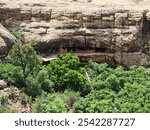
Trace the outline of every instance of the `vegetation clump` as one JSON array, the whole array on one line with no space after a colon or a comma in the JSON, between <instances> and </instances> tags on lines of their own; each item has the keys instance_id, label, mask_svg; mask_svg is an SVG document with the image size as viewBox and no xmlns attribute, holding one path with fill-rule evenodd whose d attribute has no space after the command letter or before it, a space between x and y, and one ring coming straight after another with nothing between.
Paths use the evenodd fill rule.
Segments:
<instances>
[{"instance_id":1,"label":"vegetation clump","mask_svg":"<svg viewBox=\"0 0 150 130\"><path fill-rule=\"evenodd\" d=\"M9 52L5 63L0 63L0 79L3 79L7 81L9 86L13 86L20 87L24 96L22 96L22 102L26 102L30 104L31 108L31 112L42 112L46 113L51 112L57 113L62 112L92 112L98 113L100 112L105 113L105 112L109 113L114 112L118 113L125 112L131 113L138 112L150 112L150 69L148 68L133 66L127 69L121 66L115 67L111 67L106 63L99 63L91 62L86 65L81 67L79 58L72 54L68 53L64 55L58 57L58 59L53 60L46 66L42 65L41 58L34 49L33 44L35 43L32 41L26 44L15 44ZM8 101L6 97L0 97L0 112L7 112L12 110L7 107L7 101Z\"/></svg>"}]
</instances>

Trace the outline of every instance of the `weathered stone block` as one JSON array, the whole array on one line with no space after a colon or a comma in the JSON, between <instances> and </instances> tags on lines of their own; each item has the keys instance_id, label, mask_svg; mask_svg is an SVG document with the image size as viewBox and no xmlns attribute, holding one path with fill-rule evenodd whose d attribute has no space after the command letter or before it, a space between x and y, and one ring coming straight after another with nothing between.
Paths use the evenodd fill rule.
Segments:
<instances>
[{"instance_id":1,"label":"weathered stone block","mask_svg":"<svg viewBox=\"0 0 150 130\"><path fill-rule=\"evenodd\" d=\"M24 7L21 7L21 11L20 12L21 16L21 20L31 20L32 14L32 12L31 7L26 6L22 6Z\"/></svg>"}]
</instances>

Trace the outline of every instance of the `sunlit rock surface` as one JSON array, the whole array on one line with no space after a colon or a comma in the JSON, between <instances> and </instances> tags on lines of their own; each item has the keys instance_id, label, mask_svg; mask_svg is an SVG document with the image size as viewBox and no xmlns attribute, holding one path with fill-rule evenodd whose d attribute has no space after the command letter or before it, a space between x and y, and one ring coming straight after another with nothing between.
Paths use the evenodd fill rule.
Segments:
<instances>
[{"instance_id":1,"label":"sunlit rock surface","mask_svg":"<svg viewBox=\"0 0 150 130\"><path fill-rule=\"evenodd\" d=\"M34 2L30 0L0 0L0 20L3 25L8 28L11 27L16 27L22 30L23 34L23 40L28 42L31 38L38 42L37 49L42 52L57 53L65 53L71 51L78 54L84 62L92 59L92 60L101 62L102 61L107 61L115 63L113 64L134 65L145 65L147 62L147 58L143 52L149 47L148 42L149 42L150 26L150 0L102 0L76 0L78 1L70 0L34 0Z\"/></svg>"}]
</instances>

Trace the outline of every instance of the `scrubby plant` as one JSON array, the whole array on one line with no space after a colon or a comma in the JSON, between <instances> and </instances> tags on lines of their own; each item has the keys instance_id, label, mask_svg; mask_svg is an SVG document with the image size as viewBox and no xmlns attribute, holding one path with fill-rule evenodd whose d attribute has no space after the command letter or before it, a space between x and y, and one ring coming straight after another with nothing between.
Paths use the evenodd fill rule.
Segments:
<instances>
[{"instance_id":1,"label":"scrubby plant","mask_svg":"<svg viewBox=\"0 0 150 130\"><path fill-rule=\"evenodd\" d=\"M16 43L9 52L7 57L6 60L10 63L20 68L20 71L22 75L22 79L24 84L22 85L26 86L24 87L29 86L28 77L32 75L33 76L37 74L38 72L39 66L41 65L41 61L39 56L36 53L36 52L32 46L32 45L34 42L35 41L31 41L28 43L23 45L20 43Z\"/></svg>"},{"instance_id":2,"label":"scrubby plant","mask_svg":"<svg viewBox=\"0 0 150 130\"><path fill-rule=\"evenodd\" d=\"M52 82L54 82L55 86L55 90L57 91L61 91L66 89L70 89L78 91L86 92L89 89L87 83L88 83L86 78L84 74L86 70L80 67L80 62L78 57L72 54L69 53L59 57L58 59L51 61L51 63L47 66L47 70L49 75Z\"/></svg>"},{"instance_id":3,"label":"scrubby plant","mask_svg":"<svg viewBox=\"0 0 150 130\"><path fill-rule=\"evenodd\" d=\"M128 69L124 69L123 67L119 66L115 68L111 68L107 65L106 64L102 64L92 63L92 65L87 66L86 70L87 70L91 77L91 84L93 88L93 91L92 91L83 99L75 103L73 107L73 111L76 112L125 112L129 113L140 112L150 112L150 104L149 106L150 100L150 81L149 83L150 75L150 69L148 68L133 66ZM100 66L103 68L101 71Z\"/></svg>"},{"instance_id":4,"label":"scrubby plant","mask_svg":"<svg viewBox=\"0 0 150 130\"><path fill-rule=\"evenodd\" d=\"M136 113L145 112L149 113L150 111L150 93L149 95L150 91L150 85L144 86L140 84L136 83L126 83L123 89L121 89L117 95L117 97L115 101L116 110L118 110L115 112L132 113Z\"/></svg>"},{"instance_id":5,"label":"scrubby plant","mask_svg":"<svg viewBox=\"0 0 150 130\"><path fill-rule=\"evenodd\" d=\"M22 35L22 31L15 27L12 27L8 29L12 34L13 35L17 38L19 39Z\"/></svg>"},{"instance_id":6,"label":"scrubby plant","mask_svg":"<svg viewBox=\"0 0 150 130\"><path fill-rule=\"evenodd\" d=\"M0 79L5 79L8 83L8 85L12 85L21 87L23 84L23 78L22 74L20 70L20 67L12 65L13 64L0 64Z\"/></svg>"},{"instance_id":7,"label":"scrubby plant","mask_svg":"<svg viewBox=\"0 0 150 130\"><path fill-rule=\"evenodd\" d=\"M63 93L59 93L61 92L55 93L51 93L53 94L43 92L41 96L36 98L34 103L32 105L32 112L42 112L47 113L52 112L56 113L61 112L72 112L72 108L73 104L81 99L80 93L79 92L75 92L71 90L67 90Z\"/></svg>"},{"instance_id":8,"label":"scrubby plant","mask_svg":"<svg viewBox=\"0 0 150 130\"><path fill-rule=\"evenodd\" d=\"M9 106L8 101L8 97L6 96L0 96L0 113L12 113L17 111L13 108L14 107Z\"/></svg>"},{"instance_id":9,"label":"scrubby plant","mask_svg":"<svg viewBox=\"0 0 150 130\"><path fill-rule=\"evenodd\" d=\"M64 101L64 102L68 112L72 112L72 109L71 111L73 104L74 106L74 103L78 101L83 97L80 96L80 92L76 92L71 90L65 90L64 93L61 93L57 95Z\"/></svg>"},{"instance_id":10,"label":"scrubby plant","mask_svg":"<svg viewBox=\"0 0 150 130\"><path fill-rule=\"evenodd\" d=\"M8 97L6 96L0 96L0 107L4 106L8 104Z\"/></svg>"},{"instance_id":11,"label":"scrubby plant","mask_svg":"<svg viewBox=\"0 0 150 130\"><path fill-rule=\"evenodd\" d=\"M27 79L27 85L25 89L25 93L26 93L33 98L37 98L36 97L41 95L42 91L42 90L41 86L39 82L36 78L32 76L28 76Z\"/></svg>"},{"instance_id":12,"label":"scrubby plant","mask_svg":"<svg viewBox=\"0 0 150 130\"><path fill-rule=\"evenodd\" d=\"M44 66L42 70L37 74L37 79L42 89L46 92L54 92L55 85L54 82L52 82L51 78L50 80L50 75L47 70L45 66Z\"/></svg>"},{"instance_id":13,"label":"scrubby plant","mask_svg":"<svg viewBox=\"0 0 150 130\"><path fill-rule=\"evenodd\" d=\"M39 66L41 63L41 61L39 57L36 53L36 52L32 46L33 42L34 41L32 41L28 43L23 45L19 43L16 43L9 52L7 58L6 58L8 62L16 66L20 67L21 72L22 72L24 84L24 86L27 86L28 82L27 84L27 78L29 75L33 75L37 73L37 70Z\"/></svg>"},{"instance_id":14,"label":"scrubby plant","mask_svg":"<svg viewBox=\"0 0 150 130\"><path fill-rule=\"evenodd\" d=\"M21 104L25 107L30 107L32 103L32 97L27 95L27 94L23 92L23 93L20 94L20 96Z\"/></svg>"},{"instance_id":15,"label":"scrubby plant","mask_svg":"<svg viewBox=\"0 0 150 130\"><path fill-rule=\"evenodd\" d=\"M72 110L74 111L72 112L88 113L101 113L108 112L106 113L113 112L114 112L114 107L115 109L114 102L116 94L111 90L109 89L103 89L101 90L95 90L91 91L91 93L85 97L86 98L80 100L74 104Z\"/></svg>"},{"instance_id":16,"label":"scrubby plant","mask_svg":"<svg viewBox=\"0 0 150 130\"><path fill-rule=\"evenodd\" d=\"M35 103L33 103L32 108L32 112L45 113L60 113L67 112L67 108L65 106L64 102L57 94L57 93L50 94L44 93L40 96L41 97L36 98Z\"/></svg>"}]
</instances>

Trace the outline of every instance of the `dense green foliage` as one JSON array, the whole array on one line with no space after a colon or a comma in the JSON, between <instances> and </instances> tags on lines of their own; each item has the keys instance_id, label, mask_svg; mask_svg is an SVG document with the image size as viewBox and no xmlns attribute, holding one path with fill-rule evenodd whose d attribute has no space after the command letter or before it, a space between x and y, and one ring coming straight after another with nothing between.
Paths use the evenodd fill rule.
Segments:
<instances>
[{"instance_id":1,"label":"dense green foliage","mask_svg":"<svg viewBox=\"0 0 150 130\"><path fill-rule=\"evenodd\" d=\"M31 112L45 112L43 113L53 112L55 113L60 112L109 112L107 113L114 112L150 112L150 68L139 67L133 66L129 68L125 68L121 66L115 67L111 67L106 63L100 63L102 64L91 62L83 67L80 66L80 62L78 57L72 54L67 54L60 56L56 59L51 61L47 66L41 64L41 60L32 46L33 41L27 44L17 44L13 46L9 53L7 57L7 63L0 63L0 78L8 81L9 86L14 85L12 86L22 87L22 89L24 96L20 97L26 102L30 102L31 108ZM0 97L0 112L6 112L15 111L9 107L8 108L9 104L6 97Z\"/></svg>"},{"instance_id":2,"label":"dense green foliage","mask_svg":"<svg viewBox=\"0 0 150 130\"><path fill-rule=\"evenodd\" d=\"M0 64L0 79L4 79L8 81L9 85L22 86L23 85L22 74L19 67L15 66L11 64Z\"/></svg>"},{"instance_id":3,"label":"dense green foliage","mask_svg":"<svg viewBox=\"0 0 150 130\"><path fill-rule=\"evenodd\" d=\"M87 97L75 103L73 107L73 112L84 112L89 113L98 112L96 113L101 112L113 112L114 106L115 106L113 102L115 98L115 93L111 90L105 89L101 89L103 90L95 90L91 91L91 93L90 94L86 96Z\"/></svg>"},{"instance_id":4,"label":"dense green foliage","mask_svg":"<svg viewBox=\"0 0 150 130\"><path fill-rule=\"evenodd\" d=\"M80 96L78 92L70 91L67 90L63 93L52 93L54 94L42 93L42 95L40 97L36 98L36 99L32 106L32 111L35 112L39 112L48 113L53 112L51 113L65 112L70 111L70 110L74 103L75 102L80 100Z\"/></svg>"},{"instance_id":5,"label":"dense green foliage","mask_svg":"<svg viewBox=\"0 0 150 130\"><path fill-rule=\"evenodd\" d=\"M25 87L25 92L29 95L33 97L37 97L36 96L41 94L41 90L42 90L38 80L37 80L36 76L38 73L41 67L41 61L40 57L36 54L36 52L32 46L34 43L34 41L30 41L30 42L26 44L16 43L9 52L7 58L6 56L6 61L12 65L7 66L7 64L3 65L4 70L1 71L6 71L4 75L0 76L1 77L5 79L9 79L10 78L10 80L8 80L9 84L11 85L15 85L15 82L17 86ZM8 75L11 71L11 74L9 78L9 75ZM19 84L18 82L20 81L21 83ZM10 68L10 72L9 70Z\"/></svg>"},{"instance_id":6,"label":"dense green foliage","mask_svg":"<svg viewBox=\"0 0 150 130\"><path fill-rule=\"evenodd\" d=\"M92 63L87 66L87 69L92 79L91 82L93 89L86 97L78 102L76 102L73 108L74 113L75 112L126 112L130 113L139 112L150 112L150 79L149 81L150 77L149 78L150 73L150 69L147 69L143 67L138 67L134 66L126 70L122 67L111 68L106 64L102 64Z\"/></svg>"},{"instance_id":7,"label":"dense green foliage","mask_svg":"<svg viewBox=\"0 0 150 130\"><path fill-rule=\"evenodd\" d=\"M8 54L7 58L6 58L8 62L16 66L19 66L22 73L24 84L24 86L27 86L28 84L27 78L31 75L33 75L37 74L37 70L39 65L40 65L40 59L36 53L36 52L32 46L32 45L34 41L30 41L32 42L23 45L19 43L16 43L12 48Z\"/></svg>"},{"instance_id":8,"label":"dense green foliage","mask_svg":"<svg viewBox=\"0 0 150 130\"><path fill-rule=\"evenodd\" d=\"M47 67L47 70L49 74L50 78L55 84L55 90L59 90L70 89L80 91L87 91L88 87L87 82L87 80L84 75L85 71L85 69L81 67L80 66L80 62L78 57L71 54L68 54L61 56L57 59L52 61L51 62Z\"/></svg>"},{"instance_id":9,"label":"dense green foliage","mask_svg":"<svg viewBox=\"0 0 150 130\"><path fill-rule=\"evenodd\" d=\"M105 64L91 63L86 67L87 69L87 71L92 79L91 84L92 88L97 90L107 88L112 89L112 90L117 92L121 90L119 89L122 89L126 83L131 83L131 84L135 83L145 85L150 83L149 78L150 80L150 69L147 68L147 69L143 67L139 67L133 66L128 69L125 69L121 66L115 67L117 68L112 68L107 65L109 64L103 63Z\"/></svg>"}]
</instances>

